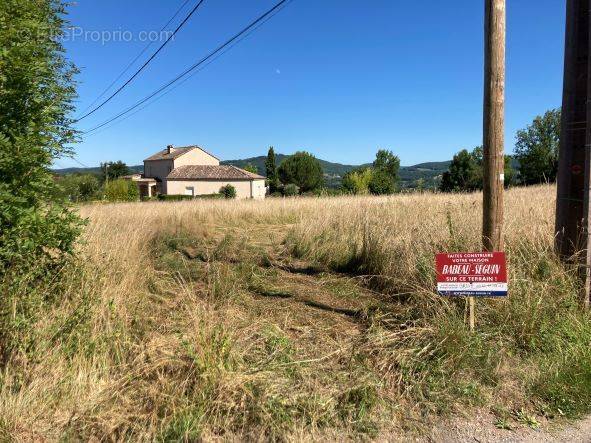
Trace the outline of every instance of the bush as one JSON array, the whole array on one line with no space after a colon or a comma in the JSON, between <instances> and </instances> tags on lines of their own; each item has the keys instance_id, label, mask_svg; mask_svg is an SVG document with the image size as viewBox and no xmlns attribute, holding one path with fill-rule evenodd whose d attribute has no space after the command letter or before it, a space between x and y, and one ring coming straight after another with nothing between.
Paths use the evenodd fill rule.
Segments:
<instances>
[{"instance_id":1,"label":"bush","mask_svg":"<svg viewBox=\"0 0 591 443\"><path fill-rule=\"evenodd\" d=\"M63 278L62 270L74 251L74 244L81 230L82 222L62 196L50 170L53 160L73 153L69 146L76 141L76 133L69 116L73 114L76 83L73 78L77 69L65 58L61 42L65 25L63 4L57 1L3 0L0 4L0 292L0 361L1 367L12 357L11 353L18 347L20 351L27 351L26 332L32 325L41 305L49 300L59 300L59 293L48 294L40 290L47 281L59 286ZM3 418L0 428L5 429ZM19 356L20 361L28 360Z\"/></svg>"},{"instance_id":2,"label":"bush","mask_svg":"<svg viewBox=\"0 0 591 443\"><path fill-rule=\"evenodd\" d=\"M139 201L139 191L136 183L130 180L117 179L119 180L109 181L105 186L105 199L111 202L124 202Z\"/></svg>"},{"instance_id":3,"label":"bush","mask_svg":"<svg viewBox=\"0 0 591 443\"><path fill-rule=\"evenodd\" d=\"M372 179L373 175L373 170L370 168L364 168L362 169L357 169L346 173L343 178L342 183L342 189L346 192L355 195L364 195L369 193L369 185Z\"/></svg>"},{"instance_id":4,"label":"bush","mask_svg":"<svg viewBox=\"0 0 591 443\"><path fill-rule=\"evenodd\" d=\"M217 199L221 199L225 198L223 194L218 193L214 194L205 194L193 196L189 195L179 194L170 194L172 195L159 194L157 197L158 200L163 201L185 201L201 199L207 200L208 199L214 200Z\"/></svg>"},{"instance_id":5,"label":"bush","mask_svg":"<svg viewBox=\"0 0 591 443\"><path fill-rule=\"evenodd\" d=\"M159 194L157 198L161 201L181 201L192 200L195 198L194 197L190 195L178 194L173 194L169 195L165 194Z\"/></svg>"},{"instance_id":6,"label":"bush","mask_svg":"<svg viewBox=\"0 0 591 443\"><path fill-rule=\"evenodd\" d=\"M372 175L371 179L368 185L368 188L371 194L376 195L388 195L393 194L396 190L396 186L394 181L390 175L385 172L381 170L375 170Z\"/></svg>"},{"instance_id":7,"label":"bush","mask_svg":"<svg viewBox=\"0 0 591 443\"><path fill-rule=\"evenodd\" d=\"M300 195L299 194L300 190L298 186L294 184L288 184L283 187L283 195L287 197Z\"/></svg>"},{"instance_id":8,"label":"bush","mask_svg":"<svg viewBox=\"0 0 591 443\"><path fill-rule=\"evenodd\" d=\"M228 199L232 199L236 198L236 189L233 185L229 184L221 187L219 192L224 198Z\"/></svg>"},{"instance_id":9,"label":"bush","mask_svg":"<svg viewBox=\"0 0 591 443\"><path fill-rule=\"evenodd\" d=\"M62 189L62 195L69 200L73 202L79 202L90 201L98 197L99 183L97 176L90 174L72 174L61 177L59 181L59 184Z\"/></svg>"}]
</instances>

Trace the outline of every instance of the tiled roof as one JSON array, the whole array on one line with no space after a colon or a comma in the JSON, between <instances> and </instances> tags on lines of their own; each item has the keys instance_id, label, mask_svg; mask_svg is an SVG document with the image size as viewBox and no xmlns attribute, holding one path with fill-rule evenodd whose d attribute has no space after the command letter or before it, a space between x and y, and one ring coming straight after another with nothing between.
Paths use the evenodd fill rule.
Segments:
<instances>
[{"instance_id":1,"label":"tiled roof","mask_svg":"<svg viewBox=\"0 0 591 443\"><path fill-rule=\"evenodd\" d=\"M199 146L193 145L195 146L179 147L174 147L172 152L168 155L168 149L165 149L151 156L144 160L145 161L158 160L175 159L188 152L193 149L199 149L209 155L219 160L219 159Z\"/></svg>"},{"instance_id":2,"label":"tiled roof","mask_svg":"<svg viewBox=\"0 0 591 443\"><path fill-rule=\"evenodd\" d=\"M167 179L190 180L202 180L206 179L217 180L244 180L265 179L262 176L246 171L235 166L227 165L213 166L215 165L188 165L178 167L172 170L167 177Z\"/></svg>"}]
</instances>

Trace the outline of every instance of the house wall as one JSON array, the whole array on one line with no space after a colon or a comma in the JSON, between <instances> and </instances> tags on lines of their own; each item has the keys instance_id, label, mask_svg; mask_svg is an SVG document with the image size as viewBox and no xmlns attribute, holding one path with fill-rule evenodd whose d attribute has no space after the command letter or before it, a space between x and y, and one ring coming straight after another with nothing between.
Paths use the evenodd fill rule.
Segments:
<instances>
[{"instance_id":1,"label":"house wall","mask_svg":"<svg viewBox=\"0 0 591 443\"><path fill-rule=\"evenodd\" d=\"M242 181L210 180L212 181L201 180L197 181L185 180L167 180L166 187L168 195L184 195L187 187L193 187L195 195L213 194L218 193L221 187L230 184L236 188L237 198L264 198L264 180L255 180L251 181L247 180ZM260 183L256 182L262 182L263 191L260 190ZM252 192L254 188L255 196Z\"/></svg>"},{"instance_id":2,"label":"house wall","mask_svg":"<svg viewBox=\"0 0 591 443\"><path fill-rule=\"evenodd\" d=\"M166 194L166 184L164 180L172 170L174 165L172 160L166 159L167 160L162 160L144 161L144 175L145 177L158 179L163 181L162 184L162 192Z\"/></svg>"},{"instance_id":3,"label":"house wall","mask_svg":"<svg viewBox=\"0 0 591 443\"><path fill-rule=\"evenodd\" d=\"M174 168L181 166L190 165L219 165L219 160L203 151L199 149L193 149L188 152L180 156L174 160Z\"/></svg>"},{"instance_id":4,"label":"house wall","mask_svg":"<svg viewBox=\"0 0 591 443\"><path fill-rule=\"evenodd\" d=\"M266 180L263 179L259 180L254 180L251 182L252 190L252 198L257 199L264 199L266 195L266 190L265 181Z\"/></svg>"}]
</instances>

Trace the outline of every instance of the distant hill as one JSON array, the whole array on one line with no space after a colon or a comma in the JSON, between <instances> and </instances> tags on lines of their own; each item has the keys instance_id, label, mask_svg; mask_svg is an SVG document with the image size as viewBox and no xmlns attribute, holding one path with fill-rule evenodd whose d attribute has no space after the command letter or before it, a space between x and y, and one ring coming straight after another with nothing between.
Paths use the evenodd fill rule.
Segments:
<instances>
[{"instance_id":1,"label":"distant hill","mask_svg":"<svg viewBox=\"0 0 591 443\"><path fill-rule=\"evenodd\" d=\"M55 173L59 175L78 174L94 174L98 175L102 174L100 167L92 167L88 168L80 167L70 167L72 168L55 169L51 170ZM143 165L136 165L134 166L128 166L132 173L143 173Z\"/></svg>"},{"instance_id":2,"label":"distant hill","mask_svg":"<svg viewBox=\"0 0 591 443\"><path fill-rule=\"evenodd\" d=\"M431 162L423 163L412 166L401 166L400 170L401 184L402 188L412 188L416 186L416 181L420 179L424 179L424 186L431 187L435 185L436 179L448 169L451 161L444 161L442 162ZM331 162L319 159L323 169L327 186L332 187L339 187L342 178L345 174L353 169L370 165L350 165ZM227 165L233 165L242 168L249 164L254 165L257 169L259 174L265 175L265 166L266 156L259 156L250 158L222 161L221 163ZM83 173L100 174L102 170L98 167L87 168L75 167L70 168L52 170L57 174L64 175L76 173ZM139 173L143 172L143 165L129 166L132 172ZM278 165L289 156L282 154L276 154L276 160Z\"/></svg>"},{"instance_id":3,"label":"distant hill","mask_svg":"<svg viewBox=\"0 0 591 443\"><path fill-rule=\"evenodd\" d=\"M423 163L412 166L401 166L400 170L401 186L405 188L411 188L416 186L416 181L422 179L425 181L424 186L434 186L436 178L448 170L451 161L445 161L441 162L431 162ZM338 187L343 176L348 172L354 169L367 166L371 164L357 165L349 165L330 162L319 159L324 171L327 185L333 187ZM266 156L260 156L243 159L224 161L221 164L228 164L243 168L247 165L251 164L257 167L259 173L264 175ZM289 156L281 154L276 154L277 164L279 164Z\"/></svg>"},{"instance_id":4,"label":"distant hill","mask_svg":"<svg viewBox=\"0 0 591 443\"><path fill-rule=\"evenodd\" d=\"M249 164L256 166L260 174L264 175L265 171L265 166L266 156L259 156L243 159L223 161L220 163L224 164L233 165L242 168ZM319 160L325 174L330 175L342 176L347 172L358 167L354 165L347 165L338 163L334 163L320 159ZM278 165L284 160L290 156L282 154L276 154L276 163Z\"/></svg>"}]
</instances>

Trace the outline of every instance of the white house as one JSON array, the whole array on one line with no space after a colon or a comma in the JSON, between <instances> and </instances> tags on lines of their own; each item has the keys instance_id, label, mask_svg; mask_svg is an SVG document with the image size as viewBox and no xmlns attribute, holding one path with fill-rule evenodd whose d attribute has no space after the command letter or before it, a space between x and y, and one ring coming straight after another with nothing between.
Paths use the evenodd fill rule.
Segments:
<instances>
[{"instance_id":1,"label":"white house","mask_svg":"<svg viewBox=\"0 0 591 443\"><path fill-rule=\"evenodd\" d=\"M165 149L156 153L144 160L144 174L128 177L138 184L141 196L152 196L158 193L170 195L190 195L194 196L218 193L221 187L230 184L236 189L237 198L245 198L264 199L266 193L265 178L261 176L230 165L220 165L219 159L198 146L176 147L170 145Z\"/></svg>"}]
</instances>

